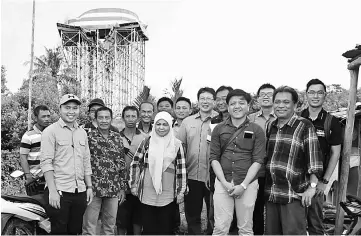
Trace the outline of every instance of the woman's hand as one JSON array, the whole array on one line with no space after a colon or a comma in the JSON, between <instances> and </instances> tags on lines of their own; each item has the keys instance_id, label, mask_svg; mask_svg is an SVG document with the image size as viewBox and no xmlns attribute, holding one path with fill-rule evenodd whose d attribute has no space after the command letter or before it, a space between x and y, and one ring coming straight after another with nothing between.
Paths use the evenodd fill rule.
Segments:
<instances>
[{"instance_id":1,"label":"woman's hand","mask_svg":"<svg viewBox=\"0 0 361 236\"><path fill-rule=\"evenodd\" d=\"M180 204L184 202L184 194L179 194L177 197L177 204Z\"/></svg>"},{"instance_id":2,"label":"woman's hand","mask_svg":"<svg viewBox=\"0 0 361 236\"><path fill-rule=\"evenodd\" d=\"M132 187L131 190L132 195L137 196L137 191L135 187Z\"/></svg>"}]
</instances>

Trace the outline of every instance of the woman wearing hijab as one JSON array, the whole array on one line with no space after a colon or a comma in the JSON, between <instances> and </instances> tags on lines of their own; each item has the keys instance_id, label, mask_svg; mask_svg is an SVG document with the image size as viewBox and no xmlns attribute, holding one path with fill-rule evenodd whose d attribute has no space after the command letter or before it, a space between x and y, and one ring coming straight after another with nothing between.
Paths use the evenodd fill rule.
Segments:
<instances>
[{"instance_id":1,"label":"woman wearing hijab","mask_svg":"<svg viewBox=\"0 0 361 236\"><path fill-rule=\"evenodd\" d=\"M175 198L178 205L184 201L184 193L186 189L186 171L184 151L181 141L175 138L172 127L172 118L170 114L166 112L160 112L156 115L153 129L150 136L142 141L139 146L131 164L129 185L131 189L131 193L139 198L142 204L141 210L143 230L143 234L148 235L168 235L173 234L174 219L176 207Z\"/></svg>"}]
</instances>

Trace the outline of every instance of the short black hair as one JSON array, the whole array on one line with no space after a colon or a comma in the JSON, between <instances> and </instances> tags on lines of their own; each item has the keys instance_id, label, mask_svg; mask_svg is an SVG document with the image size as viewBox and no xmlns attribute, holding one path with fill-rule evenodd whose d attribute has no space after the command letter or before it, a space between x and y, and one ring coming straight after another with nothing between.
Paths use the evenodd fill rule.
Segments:
<instances>
[{"instance_id":1,"label":"short black hair","mask_svg":"<svg viewBox=\"0 0 361 236\"><path fill-rule=\"evenodd\" d=\"M113 118L113 113L111 109L107 107L104 106L99 108L95 111L95 119L97 119L98 113L101 111L109 111L110 113L111 118Z\"/></svg>"},{"instance_id":2,"label":"short black hair","mask_svg":"<svg viewBox=\"0 0 361 236\"><path fill-rule=\"evenodd\" d=\"M180 101L184 101L188 103L191 109L192 107L191 102L189 98L184 97L180 97L176 100L175 104L176 104Z\"/></svg>"},{"instance_id":3,"label":"short black hair","mask_svg":"<svg viewBox=\"0 0 361 236\"><path fill-rule=\"evenodd\" d=\"M217 98L216 97L216 94L214 89L209 87L204 87L200 89L199 89L197 93L197 100L199 100L200 93L201 94L207 92L212 94L213 95L213 99Z\"/></svg>"},{"instance_id":4,"label":"short black hair","mask_svg":"<svg viewBox=\"0 0 361 236\"><path fill-rule=\"evenodd\" d=\"M326 91L326 87L325 85L321 80L317 79L312 79L307 83L306 88L306 92L307 92L310 86L312 85L321 84L324 88L325 93Z\"/></svg>"},{"instance_id":5,"label":"short black hair","mask_svg":"<svg viewBox=\"0 0 361 236\"><path fill-rule=\"evenodd\" d=\"M124 120L124 115L126 111L131 110L132 111L136 111L137 115L138 118L139 116L139 111L137 107L135 106L128 106L124 107L124 108L122 112L122 117Z\"/></svg>"},{"instance_id":6,"label":"short black hair","mask_svg":"<svg viewBox=\"0 0 361 236\"><path fill-rule=\"evenodd\" d=\"M50 110L47 106L43 105L38 105L40 106L36 106L33 111L34 116L37 117L38 117L38 116L41 110L42 111L50 111Z\"/></svg>"},{"instance_id":7,"label":"short black hair","mask_svg":"<svg viewBox=\"0 0 361 236\"><path fill-rule=\"evenodd\" d=\"M297 104L298 100L298 94L296 90L291 87L287 86L282 86L278 87L275 91L273 95L273 103L277 94L278 93L282 92L286 92L291 93L292 97L292 102L293 100L294 104Z\"/></svg>"},{"instance_id":8,"label":"short black hair","mask_svg":"<svg viewBox=\"0 0 361 236\"><path fill-rule=\"evenodd\" d=\"M250 94L241 89L235 89L231 91L230 91L227 96L226 99L226 103L229 104L229 100L234 96L240 96L245 97L243 98L247 101L248 105L251 101L251 99L252 99Z\"/></svg>"},{"instance_id":9,"label":"short black hair","mask_svg":"<svg viewBox=\"0 0 361 236\"><path fill-rule=\"evenodd\" d=\"M153 113L154 111L154 104L148 101L146 101L142 102L139 106L139 110L141 110L141 106L144 104L148 104L152 105Z\"/></svg>"},{"instance_id":10,"label":"short black hair","mask_svg":"<svg viewBox=\"0 0 361 236\"><path fill-rule=\"evenodd\" d=\"M234 89L230 86L227 86L223 85L221 86L217 89L215 93L217 94L217 93L221 91L228 90L228 92L230 92Z\"/></svg>"},{"instance_id":11,"label":"short black hair","mask_svg":"<svg viewBox=\"0 0 361 236\"><path fill-rule=\"evenodd\" d=\"M258 90L257 92L257 96L259 96L260 91L263 89L269 88L275 90L277 89L273 86L273 85L269 83L264 83L266 84L261 85Z\"/></svg>"},{"instance_id":12,"label":"short black hair","mask_svg":"<svg viewBox=\"0 0 361 236\"><path fill-rule=\"evenodd\" d=\"M157 109L159 105L162 101L163 102L166 101L170 103L172 109L173 107L173 102L170 98L166 97L164 97L160 98L157 102Z\"/></svg>"}]
</instances>

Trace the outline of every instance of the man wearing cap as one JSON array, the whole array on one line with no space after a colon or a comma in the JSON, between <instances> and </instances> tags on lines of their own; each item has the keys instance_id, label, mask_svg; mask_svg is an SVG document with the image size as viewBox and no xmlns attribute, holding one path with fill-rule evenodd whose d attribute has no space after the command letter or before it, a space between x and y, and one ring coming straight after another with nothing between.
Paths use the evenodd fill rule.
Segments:
<instances>
[{"instance_id":1,"label":"man wearing cap","mask_svg":"<svg viewBox=\"0 0 361 236\"><path fill-rule=\"evenodd\" d=\"M66 94L60 99L59 120L51 125L43 131L41 142L40 165L45 177L47 187L44 194L44 199L46 203L46 210L51 222L52 234L81 234L82 230L83 215L88 204L90 204L93 197L91 177L92 173L90 159L90 154L87 137L87 134L84 129L80 127L76 121L80 112L79 108L81 103L78 97L72 94Z\"/></svg>"},{"instance_id":2,"label":"man wearing cap","mask_svg":"<svg viewBox=\"0 0 361 236\"><path fill-rule=\"evenodd\" d=\"M99 98L94 98L96 99L91 100L88 106L89 116L90 122L86 123L83 128L88 133L92 130L96 129L98 126L98 125L95 118L95 111L101 107L105 107L105 104L103 100ZM110 130L115 132L119 132L119 130L115 127L112 124L110 127Z\"/></svg>"}]
</instances>

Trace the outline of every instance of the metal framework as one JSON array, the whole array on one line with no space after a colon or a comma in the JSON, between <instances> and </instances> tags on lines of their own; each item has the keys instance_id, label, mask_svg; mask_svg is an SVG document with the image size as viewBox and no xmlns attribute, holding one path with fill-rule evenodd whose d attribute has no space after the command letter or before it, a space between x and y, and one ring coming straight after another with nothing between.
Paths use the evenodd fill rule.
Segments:
<instances>
[{"instance_id":1,"label":"metal framework","mask_svg":"<svg viewBox=\"0 0 361 236\"><path fill-rule=\"evenodd\" d=\"M72 77L76 79L81 91L81 97L88 101L94 98L102 98L107 106L111 108L115 115L119 115L124 107L131 104L134 99L142 92L145 79L145 43L148 39L143 26L136 22L120 24L106 29L93 29L89 30L78 26L67 25L58 23L57 26L61 39L64 58L62 68L68 68L73 73Z\"/></svg>"}]
</instances>

